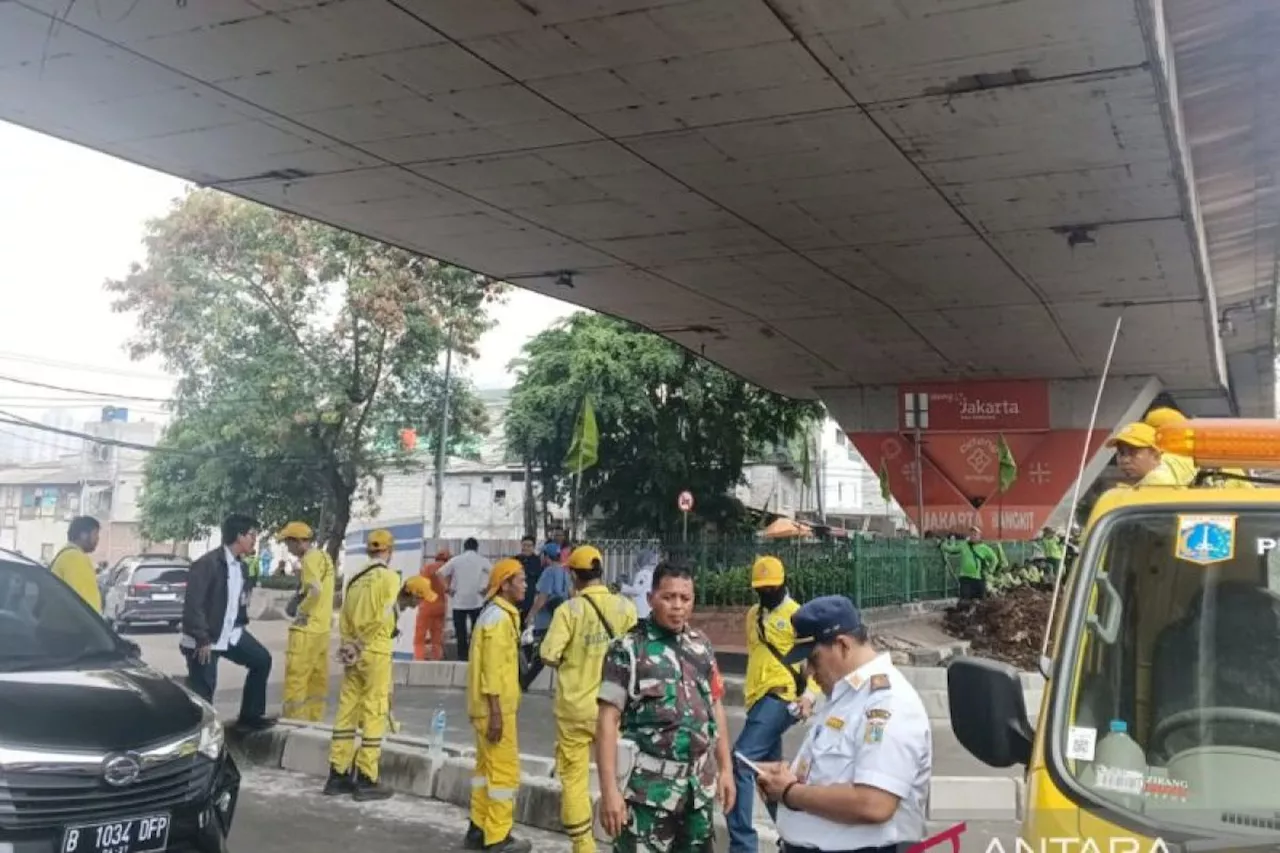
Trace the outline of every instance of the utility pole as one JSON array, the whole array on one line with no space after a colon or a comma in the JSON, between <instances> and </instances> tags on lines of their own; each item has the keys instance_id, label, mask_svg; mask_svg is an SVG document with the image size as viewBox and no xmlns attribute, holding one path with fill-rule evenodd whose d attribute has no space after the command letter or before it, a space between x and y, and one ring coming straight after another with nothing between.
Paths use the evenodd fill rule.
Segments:
<instances>
[{"instance_id":1,"label":"utility pole","mask_svg":"<svg viewBox=\"0 0 1280 853\"><path fill-rule=\"evenodd\" d=\"M450 322L446 346L446 354L441 419L438 435L438 444L434 480L435 487L432 532L433 538L438 546L441 534L443 511L444 483L448 441L450 392L452 357L454 342L454 326Z\"/></svg>"},{"instance_id":2,"label":"utility pole","mask_svg":"<svg viewBox=\"0 0 1280 853\"><path fill-rule=\"evenodd\" d=\"M909 393L904 396L906 426L914 431L915 470L917 506L917 535L923 538L925 531L923 484L922 431L928 427L928 393Z\"/></svg>"}]
</instances>

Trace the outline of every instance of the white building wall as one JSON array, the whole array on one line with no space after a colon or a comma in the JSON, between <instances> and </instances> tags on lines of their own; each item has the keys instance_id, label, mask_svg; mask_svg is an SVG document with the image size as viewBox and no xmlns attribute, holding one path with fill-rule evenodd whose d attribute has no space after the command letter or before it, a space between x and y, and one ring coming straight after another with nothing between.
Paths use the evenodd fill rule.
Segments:
<instances>
[{"instance_id":1,"label":"white building wall","mask_svg":"<svg viewBox=\"0 0 1280 853\"><path fill-rule=\"evenodd\" d=\"M824 510L829 515L885 515L887 506L881 496L878 474L869 467L848 438L846 433L834 419L828 418L823 425L820 443L820 456L822 467ZM902 515L901 510L892 500L888 512L896 517Z\"/></svg>"}]
</instances>

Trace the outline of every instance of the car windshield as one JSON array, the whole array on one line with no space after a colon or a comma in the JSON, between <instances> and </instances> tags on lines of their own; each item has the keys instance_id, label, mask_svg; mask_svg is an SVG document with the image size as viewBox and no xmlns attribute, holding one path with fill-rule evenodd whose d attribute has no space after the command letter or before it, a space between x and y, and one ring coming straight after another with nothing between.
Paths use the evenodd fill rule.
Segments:
<instances>
[{"instance_id":1,"label":"car windshield","mask_svg":"<svg viewBox=\"0 0 1280 853\"><path fill-rule=\"evenodd\" d=\"M133 575L133 584L183 584L187 583L188 568L177 566L148 565L137 568Z\"/></svg>"},{"instance_id":2,"label":"car windshield","mask_svg":"<svg viewBox=\"0 0 1280 853\"><path fill-rule=\"evenodd\" d=\"M1122 516L1101 532L1102 538L1082 568L1088 588L1075 594L1088 611L1070 659L1063 663L1061 680L1070 694L1055 717L1055 757L1061 769L1102 805L1219 834L1261 831L1273 822L1280 777L1280 548L1280 510L1256 511L1241 507L1236 512L1219 508L1200 513L1169 509Z\"/></svg>"},{"instance_id":3,"label":"car windshield","mask_svg":"<svg viewBox=\"0 0 1280 853\"><path fill-rule=\"evenodd\" d=\"M85 607L73 590L55 578L43 567L0 560L0 671L17 668L28 669L42 665L57 666L76 659L109 655L119 650L115 637L101 620Z\"/></svg>"}]
</instances>

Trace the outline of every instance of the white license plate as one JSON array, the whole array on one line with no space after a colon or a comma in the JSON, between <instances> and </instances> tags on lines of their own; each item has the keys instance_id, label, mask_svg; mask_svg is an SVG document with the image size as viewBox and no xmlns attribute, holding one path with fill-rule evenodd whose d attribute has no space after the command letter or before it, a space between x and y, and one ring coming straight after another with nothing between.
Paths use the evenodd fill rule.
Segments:
<instances>
[{"instance_id":1,"label":"white license plate","mask_svg":"<svg viewBox=\"0 0 1280 853\"><path fill-rule=\"evenodd\" d=\"M65 830L60 853L159 853L166 850L170 825L170 817L167 813L109 822L70 827Z\"/></svg>"},{"instance_id":2,"label":"white license plate","mask_svg":"<svg viewBox=\"0 0 1280 853\"><path fill-rule=\"evenodd\" d=\"M176 601L178 598L177 594L173 593L157 593L152 595L152 601Z\"/></svg>"}]
</instances>

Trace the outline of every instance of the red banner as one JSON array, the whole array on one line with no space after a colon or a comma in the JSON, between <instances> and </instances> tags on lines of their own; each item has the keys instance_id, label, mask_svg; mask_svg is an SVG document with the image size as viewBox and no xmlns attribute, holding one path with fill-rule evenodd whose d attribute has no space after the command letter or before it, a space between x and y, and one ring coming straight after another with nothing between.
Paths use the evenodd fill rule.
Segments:
<instances>
[{"instance_id":1,"label":"red banner","mask_svg":"<svg viewBox=\"0 0 1280 853\"><path fill-rule=\"evenodd\" d=\"M1007 538L1028 538L1040 530L1075 481L1087 430L1055 430L1028 435L1004 434L1018 468L1017 477L1009 491L1001 495L998 490L997 432L950 436L928 435L922 438L923 475L924 530L962 531L976 522L991 538L1002 533ZM850 434L850 439L874 471L880 471L882 459L887 462L890 489L895 499L913 521L918 521L918 499L915 475L915 452L911 437L889 432ZM1098 451L1109 432L1096 429L1089 443L1089 456Z\"/></svg>"},{"instance_id":2,"label":"red banner","mask_svg":"<svg viewBox=\"0 0 1280 853\"><path fill-rule=\"evenodd\" d=\"M1049 382L1042 380L1011 380L958 383L919 383L899 386L899 423L902 430L914 429L908 418L915 394L921 409L927 411L927 419L921 428L928 431L1044 431L1050 428Z\"/></svg>"}]
</instances>

